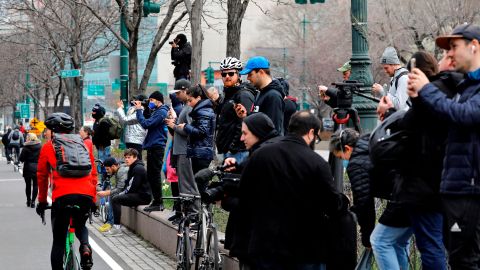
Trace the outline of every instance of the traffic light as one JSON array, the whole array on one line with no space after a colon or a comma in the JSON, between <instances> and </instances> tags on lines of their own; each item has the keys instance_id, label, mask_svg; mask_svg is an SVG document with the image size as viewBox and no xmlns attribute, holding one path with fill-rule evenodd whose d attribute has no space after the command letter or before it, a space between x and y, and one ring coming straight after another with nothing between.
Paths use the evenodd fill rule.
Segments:
<instances>
[{"instance_id":1,"label":"traffic light","mask_svg":"<svg viewBox=\"0 0 480 270\"><path fill-rule=\"evenodd\" d=\"M160 11L160 4L156 3L152 3L151 0L144 0L143 9L143 16L147 18L150 13L159 13Z\"/></svg>"},{"instance_id":2,"label":"traffic light","mask_svg":"<svg viewBox=\"0 0 480 270\"><path fill-rule=\"evenodd\" d=\"M205 71L206 81L207 84L213 84L214 82L214 69L211 67L207 67Z\"/></svg>"}]
</instances>

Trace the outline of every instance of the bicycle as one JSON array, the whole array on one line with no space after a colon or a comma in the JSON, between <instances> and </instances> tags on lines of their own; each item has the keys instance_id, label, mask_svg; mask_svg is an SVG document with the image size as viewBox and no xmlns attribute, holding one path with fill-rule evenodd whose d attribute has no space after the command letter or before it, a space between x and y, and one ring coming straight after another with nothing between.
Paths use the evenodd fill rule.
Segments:
<instances>
[{"instance_id":1,"label":"bicycle","mask_svg":"<svg viewBox=\"0 0 480 270\"><path fill-rule=\"evenodd\" d=\"M178 224L177 235L177 240L176 251L175 255L177 262L177 270L190 270L193 263L193 258L194 254L192 249L193 245L193 235L191 231L191 221L198 215L189 211L191 207L196 201L200 199L200 196L184 194L177 197L165 197L162 199L168 199L179 200L180 204L181 214L180 220Z\"/></svg>"},{"instance_id":2,"label":"bicycle","mask_svg":"<svg viewBox=\"0 0 480 270\"><path fill-rule=\"evenodd\" d=\"M19 148L15 147L11 147L11 151L10 156L14 166L14 172L18 172L20 168L19 155Z\"/></svg>"},{"instance_id":3,"label":"bicycle","mask_svg":"<svg viewBox=\"0 0 480 270\"><path fill-rule=\"evenodd\" d=\"M75 234L75 229L73 226L73 220L71 216L70 217L69 226L67 232L65 249L63 259L63 270L89 270L92 268L87 266L82 268L80 264L80 260L74 250ZM68 205L64 208L77 210L81 208L77 205ZM46 225L45 217L43 214L41 217L43 225ZM89 223L92 224L91 213L90 211L89 216ZM51 204L44 209L50 209L52 208Z\"/></svg>"},{"instance_id":4,"label":"bicycle","mask_svg":"<svg viewBox=\"0 0 480 270\"><path fill-rule=\"evenodd\" d=\"M97 217L100 217L100 219L103 223L107 223L109 217L110 197L111 196L106 196L108 197L101 197L99 200L99 204L98 211L93 214ZM100 185L102 192L111 188L111 183L110 181L111 175L108 175L104 169L104 166L102 161L97 159L94 163L99 163L99 164L102 169L102 182L98 184Z\"/></svg>"}]
</instances>

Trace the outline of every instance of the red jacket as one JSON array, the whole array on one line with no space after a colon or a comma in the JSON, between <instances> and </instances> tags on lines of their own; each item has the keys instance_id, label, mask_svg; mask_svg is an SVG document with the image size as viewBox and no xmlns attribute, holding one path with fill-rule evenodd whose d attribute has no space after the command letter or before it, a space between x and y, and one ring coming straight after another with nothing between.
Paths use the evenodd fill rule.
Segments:
<instances>
[{"instance_id":1,"label":"red jacket","mask_svg":"<svg viewBox=\"0 0 480 270\"><path fill-rule=\"evenodd\" d=\"M54 202L56 198L70 194L81 194L91 196L95 200L96 196L97 172L95 165L93 153L89 151L92 167L91 175L79 178L66 178L59 175L57 171L51 169L56 167L56 158L54 149L51 141L44 144L41 150L38 162L37 172L38 184L38 202L47 202L47 195L49 183L52 189L52 201Z\"/></svg>"}]
</instances>

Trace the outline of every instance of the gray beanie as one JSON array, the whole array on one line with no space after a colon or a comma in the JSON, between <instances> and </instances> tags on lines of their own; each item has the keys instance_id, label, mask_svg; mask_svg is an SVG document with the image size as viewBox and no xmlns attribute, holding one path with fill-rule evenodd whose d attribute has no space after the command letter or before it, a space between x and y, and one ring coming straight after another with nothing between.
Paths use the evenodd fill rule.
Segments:
<instances>
[{"instance_id":1,"label":"gray beanie","mask_svg":"<svg viewBox=\"0 0 480 270\"><path fill-rule=\"evenodd\" d=\"M381 64L401 64L396 51L395 48L391 47L387 47L383 53L381 59Z\"/></svg>"}]
</instances>

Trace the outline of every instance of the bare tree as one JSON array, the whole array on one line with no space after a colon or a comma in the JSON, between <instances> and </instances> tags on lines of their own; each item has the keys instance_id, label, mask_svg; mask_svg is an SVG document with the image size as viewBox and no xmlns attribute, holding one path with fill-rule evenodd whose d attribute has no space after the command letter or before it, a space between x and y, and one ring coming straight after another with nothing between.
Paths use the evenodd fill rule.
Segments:
<instances>
[{"instance_id":1,"label":"bare tree","mask_svg":"<svg viewBox=\"0 0 480 270\"><path fill-rule=\"evenodd\" d=\"M239 59L240 57L241 28L242 23L244 15L249 3L249 0L227 0L227 38L226 43L227 45L226 56L230 56L235 57Z\"/></svg>"},{"instance_id":2,"label":"bare tree","mask_svg":"<svg viewBox=\"0 0 480 270\"><path fill-rule=\"evenodd\" d=\"M110 30L113 34L127 49L129 53L129 94L134 95L145 92L156 58L158 52L170 36L173 30L186 14L184 11L171 23L176 7L184 1L180 0L169 0L168 9L161 23L157 30L155 37L152 42L152 46L145 70L144 74L140 83L138 83L138 49L143 11L143 0L134 0L130 6L126 5L124 0L116 0L118 10L123 16L127 30L129 39L127 40L121 37L120 33L116 30L107 22L102 17L89 1L85 0L69 0L72 1L81 1L82 5L89 9L92 14ZM168 32L166 30L168 26Z\"/></svg>"},{"instance_id":3,"label":"bare tree","mask_svg":"<svg viewBox=\"0 0 480 270\"><path fill-rule=\"evenodd\" d=\"M191 79L194 84L196 84L200 82L201 73L203 36L201 24L202 20L203 0L195 0L192 4L190 0L184 0L185 5L189 15L192 40L192 50L191 73Z\"/></svg>"}]
</instances>

